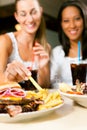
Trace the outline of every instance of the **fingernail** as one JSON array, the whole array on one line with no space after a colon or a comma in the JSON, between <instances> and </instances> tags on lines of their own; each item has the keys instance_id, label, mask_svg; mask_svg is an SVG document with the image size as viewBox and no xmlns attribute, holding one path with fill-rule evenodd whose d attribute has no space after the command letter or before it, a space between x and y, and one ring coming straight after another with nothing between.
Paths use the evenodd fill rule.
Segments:
<instances>
[{"instance_id":1,"label":"fingernail","mask_svg":"<svg viewBox=\"0 0 87 130\"><path fill-rule=\"evenodd\" d=\"M31 76L31 72L28 72L27 75L30 76Z\"/></svg>"},{"instance_id":2,"label":"fingernail","mask_svg":"<svg viewBox=\"0 0 87 130\"><path fill-rule=\"evenodd\" d=\"M25 80L28 80L28 77L25 77Z\"/></svg>"}]
</instances>

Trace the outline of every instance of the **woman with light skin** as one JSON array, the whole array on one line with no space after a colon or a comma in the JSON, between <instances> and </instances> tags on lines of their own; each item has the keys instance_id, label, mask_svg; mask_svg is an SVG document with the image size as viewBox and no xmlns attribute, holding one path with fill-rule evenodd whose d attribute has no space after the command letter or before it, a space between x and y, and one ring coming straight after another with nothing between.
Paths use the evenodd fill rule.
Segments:
<instances>
[{"instance_id":1,"label":"woman with light skin","mask_svg":"<svg viewBox=\"0 0 87 130\"><path fill-rule=\"evenodd\" d=\"M2 55L2 57L0 57L0 72L1 82L10 81L14 81L19 82L23 81L28 80L29 76L31 76L32 75L31 70L32 70L35 63L35 59L37 60L38 64L38 72L37 81L39 85L44 88L49 87L50 83L50 54L51 48L49 44L47 42L45 34L45 25L43 17L43 10L38 0L16 0L15 3L15 11L14 15L17 21L20 25L21 29L19 31L11 32L5 34L0 36L0 55Z\"/></svg>"},{"instance_id":2,"label":"woman with light skin","mask_svg":"<svg viewBox=\"0 0 87 130\"><path fill-rule=\"evenodd\" d=\"M59 10L58 17L58 35L60 43L60 45L54 48L52 52L51 63L51 80L52 86L56 86L57 87L55 83L60 82L64 82L72 85L72 80L70 64L73 61L78 61L78 42L82 43L81 44L81 57L79 57L83 60L87 60L87 6L86 8L85 4L78 0L69 0L65 2L61 5L61 6Z\"/></svg>"}]
</instances>

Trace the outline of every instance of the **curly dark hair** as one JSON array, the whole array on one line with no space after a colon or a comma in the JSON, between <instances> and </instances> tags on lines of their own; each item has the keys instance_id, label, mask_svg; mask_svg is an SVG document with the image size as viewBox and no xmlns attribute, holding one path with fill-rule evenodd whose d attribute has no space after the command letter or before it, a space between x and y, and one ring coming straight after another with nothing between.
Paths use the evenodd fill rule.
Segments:
<instances>
[{"instance_id":1,"label":"curly dark hair","mask_svg":"<svg viewBox=\"0 0 87 130\"><path fill-rule=\"evenodd\" d=\"M61 25L62 17L62 13L65 8L69 6L74 6L78 8L80 12L81 16L83 19L84 27L82 35L82 59L86 59L87 57L87 7L82 1L76 0L67 0L69 1L65 1L61 6L58 12L58 16L57 20L58 26L58 36L60 43L63 47L64 53L65 51L65 56L68 56L70 47L70 43L68 38L63 31Z\"/></svg>"}]
</instances>

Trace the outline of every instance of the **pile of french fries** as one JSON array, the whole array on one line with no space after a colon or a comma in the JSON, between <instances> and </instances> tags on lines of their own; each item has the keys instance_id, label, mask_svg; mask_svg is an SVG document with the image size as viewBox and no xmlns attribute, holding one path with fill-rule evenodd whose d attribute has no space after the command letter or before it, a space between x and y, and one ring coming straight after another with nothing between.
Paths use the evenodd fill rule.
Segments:
<instances>
[{"instance_id":1,"label":"pile of french fries","mask_svg":"<svg viewBox=\"0 0 87 130\"><path fill-rule=\"evenodd\" d=\"M54 107L59 105L63 103L63 98L62 100L61 96L58 91L53 92L49 92L49 90L47 89L43 89L37 92L33 91L27 91L27 93L26 97L28 98L32 98L33 97L37 99L38 98L44 101L45 102L41 105L39 105L38 110L42 110Z\"/></svg>"}]
</instances>

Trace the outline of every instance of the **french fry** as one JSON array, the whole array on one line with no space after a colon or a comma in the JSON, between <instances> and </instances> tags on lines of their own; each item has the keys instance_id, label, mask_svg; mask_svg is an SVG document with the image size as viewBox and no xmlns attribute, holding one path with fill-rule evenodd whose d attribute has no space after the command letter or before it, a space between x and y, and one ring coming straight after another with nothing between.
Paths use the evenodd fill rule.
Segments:
<instances>
[{"instance_id":1,"label":"french fry","mask_svg":"<svg viewBox=\"0 0 87 130\"><path fill-rule=\"evenodd\" d=\"M43 89L38 92L38 97L43 100L45 100L45 98L47 98L48 93L49 95L48 89Z\"/></svg>"},{"instance_id":2,"label":"french fry","mask_svg":"<svg viewBox=\"0 0 87 130\"><path fill-rule=\"evenodd\" d=\"M61 100L55 100L57 99L53 100L47 103L48 104L39 105L38 110L41 110L51 108L57 106L58 106L58 105L63 103L63 100L59 99Z\"/></svg>"},{"instance_id":3,"label":"french fry","mask_svg":"<svg viewBox=\"0 0 87 130\"><path fill-rule=\"evenodd\" d=\"M54 93L49 93L45 99L44 100L44 104L40 105L39 104L38 110L41 110L51 108L57 106L58 106L58 105L63 103L63 101L59 93L60 92L52 92Z\"/></svg>"},{"instance_id":4,"label":"french fry","mask_svg":"<svg viewBox=\"0 0 87 130\"><path fill-rule=\"evenodd\" d=\"M45 104L49 102L52 98L52 94L50 93L44 101Z\"/></svg>"},{"instance_id":5,"label":"french fry","mask_svg":"<svg viewBox=\"0 0 87 130\"><path fill-rule=\"evenodd\" d=\"M30 76L29 79L33 84L36 88L36 89L40 91L41 90L43 89L39 86L39 84L33 79L34 78Z\"/></svg>"},{"instance_id":6,"label":"french fry","mask_svg":"<svg viewBox=\"0 0 87 130\"><path fill-rule=\"evenodd\" d=\"M34 97L37 98L37 93L34 91L27 91L26 94L26 98L30 98Z\"/></svg>"},{"instance_id":7,"label":"french fry","mask_svg":"<svg viewBox=\"0 0 87 130\"><path fill-rule=\"evenodd\" d=\"M37 92L33 91L27 91L26 94L26 98L30 98L34 97L34 98L38 99L38 98L44 101L44 104L38 106L38 110L41 110L51 108L57 106L58 106L58 105L63 103L63 101L59 92L58 91L54 92L49 92L48 89L41 89L41 90Z\"/></svg>"}]
</instances>

